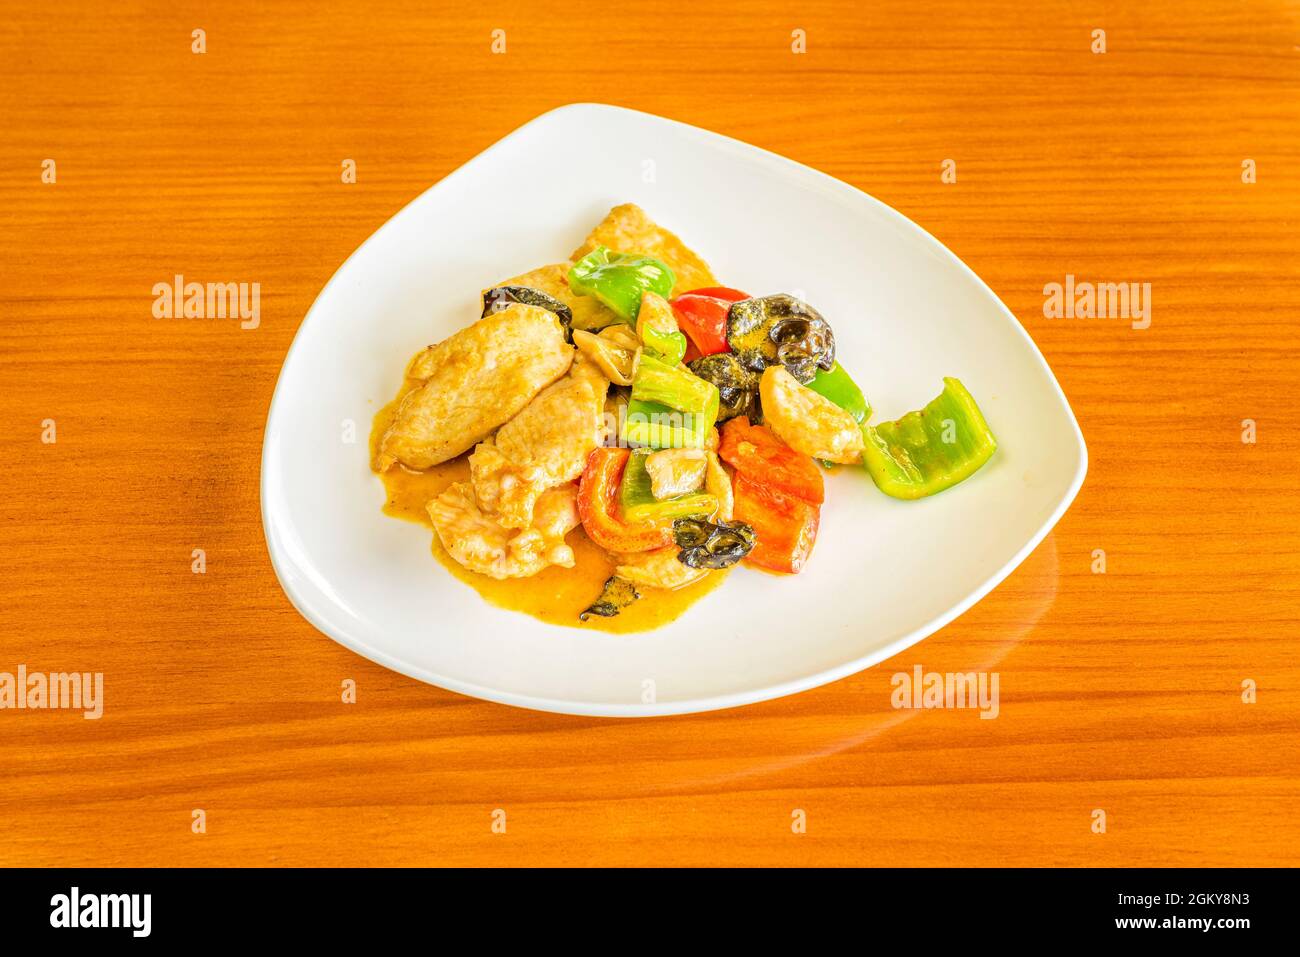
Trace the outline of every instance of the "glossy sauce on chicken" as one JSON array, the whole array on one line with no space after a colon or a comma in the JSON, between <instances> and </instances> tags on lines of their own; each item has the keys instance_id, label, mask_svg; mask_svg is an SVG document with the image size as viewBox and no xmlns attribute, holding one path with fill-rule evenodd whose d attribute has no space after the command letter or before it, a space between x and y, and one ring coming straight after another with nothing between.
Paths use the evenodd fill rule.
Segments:
<instances>
[{"instance_id":1,"label":"glossy sauce on chicken","mask_svg":"<svg viewBox=\"0 0 1300 957\"><path fill-rule=\"evenodd\" d=\"M565 537L574 552L575 564L571 569L553 565L530 577L498 580L465 568L446 553L436 534L432 536L432 553L441 565L461 581L473 587L487 602L504 609L524 613L547 623L615 633L647 631L676 619L689 607L722 583L728 573L716 570L698 582L676 590L640 587L643 598L612 618L591 617L583 623L577 616L599 596L603 584L615 567L609 556L589 540L580 525ZM426 505L454 483L469 481L470 471L467 453L422 472L411 471L399 465L379 474L387 491L383 513L433 529ZM370 440L373 457L409 384L398 397L375 416Z\"/></svg>"}]
</instances>

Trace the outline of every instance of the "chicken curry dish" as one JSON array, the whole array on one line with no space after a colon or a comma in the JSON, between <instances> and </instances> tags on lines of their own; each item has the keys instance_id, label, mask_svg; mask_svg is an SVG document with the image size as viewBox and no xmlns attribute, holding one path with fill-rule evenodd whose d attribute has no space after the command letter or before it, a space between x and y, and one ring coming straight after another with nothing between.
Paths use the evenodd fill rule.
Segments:
<instances>
[{"instance_id":1,"label":"chicken curry dish","mask_svg":"<svg viewBox=\"0 0 1300 957\"><path fill-rule=\"evenodd\" d=\"M478 321L412 357L397 397L376 416L371 438L372 466L386 484L388 513L432 527L434 556L491 602L555 623L636 632L669 622L741 564L778 574L798 574L812 558L824 500L823 468L855 466L889 497L915 499L941 492L970 476L992 457L997 443L972 396L956 378L946 378L937 398L894 421L870 424L871 405L837 356L832 326L814 306L785 293L756 296L719 284L704 261L635 205L616 206L567 260L504 281L484 291Z\"/></svg>"}]
</instances>

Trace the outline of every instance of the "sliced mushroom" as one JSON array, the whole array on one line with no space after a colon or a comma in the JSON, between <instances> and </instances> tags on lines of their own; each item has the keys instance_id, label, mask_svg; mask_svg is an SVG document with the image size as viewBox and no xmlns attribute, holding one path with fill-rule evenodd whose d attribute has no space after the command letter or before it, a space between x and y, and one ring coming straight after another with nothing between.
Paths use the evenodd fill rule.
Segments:
<instances>
[{"instance_id":1,"label":"sliced mushroom","mask_svg":"<svg viewBox=\"0 0 1300 957\"><path fill-rule=\"evenodd\" d=\"M759 386L759 375L745 368L733 353L718 353L694 359L689 365L689 369L693 374L718 386L720 401L717 421L722 422L740 415L749 415Z\"/></svg>"},{"instance_id":2,"label":"sliced mushroom","mask_svg":"<svg viewBox=\"0 0 1300 957\"><path fill-rule=\"evenodd\" d=\"M582 330L573 330L573 343L581 353L592 361L611 382L620 386L631 386L636 361L636 345L629 349L624 339L605 335L604 331L598 335ZM618 328L627 329L626 325ZM634 333L631 338L635 341Z\"/></svg>"},{"instance_id":3,"label":"sliced mushroom","mask_svg":"<svg viewBox=\"0 0 1300 957\"><path fill-rule=\"evenodd\" d=\"M657 501L697 491L704 485L708 461L703 449L681 448L651 452L646 458L645 467L650 479L652 494Z\"/></svg>"},{"instance_id":4,"label":"sliced mushroom","mask_svg":"<svg viewBox=\"0 0 1300 957\"><path fill-rule=\"evenodd\" d=\"M736 564L751 551L757 540L754 530L750 525L740 522L713 523L694 519L680 519L674 522L674 533L675 541L680 550L677 557L680 562L688 567L700 569L721 569Z\"/></svg>"},{"instance_id":5,"label":"sliced mushroom","mask_svg":"<svg viewBox=\"0 0 1300 957\"><path fill-rule=\"evenodd\" d=\"M606 580L599 598L579 615L580 620L585 621L592 615L603 617L613 617L641 597L632 581L615 575Z\"/></svg>"},{"instance_id":6,"label":"sliced mushroom","mask_svg":"<svg viewBox=\"0 0 1300 957\"><path fill-rule=\"evenodd\" d=\"M819 368L829 371L835 362L835 341L830 326L818 311L803 301L785 293L735 302L728 312L727 331L728 344L744 367L757 374L773 364L781 364L801 383L811 382Z\"/></svg>"},{"instance_id":7,"label":"sliced mushroom","mask_svg":"<svg viewBox=\"0 0 1300 957\"><path fill-rule=\"evenodd\" d=\"M553 313L558 317L569 341L573 323L573 313L568 305L543 291L531 287L518 285L505 285L483 291L483 317L502 311L516 303L537 306Z\"/></svg>"},{"instance_id":8,"label":"sliced mushroom","mask_svg":"<svg viewBox=\"0 0 1300 957\"><path fill-rule=\"evenodd\" d=\"M619 347L633 352L640 347L640 342L634 330L628 325L621 323L616 323L602 329L598 334L600 338L608 340Z\"/></svg>"}]
</instances>

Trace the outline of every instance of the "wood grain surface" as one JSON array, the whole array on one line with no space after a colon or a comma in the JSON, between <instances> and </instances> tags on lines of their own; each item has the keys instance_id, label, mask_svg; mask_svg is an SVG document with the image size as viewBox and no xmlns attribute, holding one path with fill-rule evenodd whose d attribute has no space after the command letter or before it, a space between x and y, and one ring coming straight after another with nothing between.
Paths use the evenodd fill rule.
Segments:
<instances>
[{"instance_id":1,"label":"wood grain surface","mask_svg":"<svg viewBox=\"0 0 1300 957\"><path fill-rule=\"evenodd\" d=\"M1300 494L1297 490L1300 347L1300 6L1285 2L763 3L742 5L644 3L592 17L560 2L363 4L9 3L0 22L0 614L0 669L103 671L106 709L98 722L64 711L0 711L0 863L128 865L275 864L882 864L1181 865L1300 864ZM338 646L298 617L276 582L263 541L258 494L261 435L280 364L306 309L345 256L405 203L518 125L556 105L592 99L659 113L772 149L863 188L930 230L991 284L1038 343L1072 402L1091 450L1090 474L1074 507L1019 571L955 623L891 661L813 692L727 712L639 722L534 714L461 697L387 672ZM261 327L154 320L152 286L174 276L261 283ZM1002 713L893 710L889 677L919 663L929 671L999 671ZM1152 324L1044 318L1043 286L1065 278L1152 284ZM357 183L341 183L340 163L356 160ZM191 573L193 549L207 552L206 575ZM506 30L506 54L491 53L492 30ZM805 30L807 53L792 53L792 30ZM359 698L344 705L339 686L351 677ZM956 161L957 182L941 182L943 160ZM56 160L57 182L42 182L43 160ZM196 28L206 30L206 53L191 52Z\"/></svg>"}]
</instances>

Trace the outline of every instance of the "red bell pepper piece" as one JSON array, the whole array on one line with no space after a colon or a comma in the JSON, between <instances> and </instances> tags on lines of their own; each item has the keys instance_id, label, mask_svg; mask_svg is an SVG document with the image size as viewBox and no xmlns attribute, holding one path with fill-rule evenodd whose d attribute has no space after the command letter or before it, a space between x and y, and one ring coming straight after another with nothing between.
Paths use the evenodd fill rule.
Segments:
<instances>
[{"instance_id":1,"label":"red bell pepper piece","mask_svg":"<svg viewBox=\"0 0 1300 957\"><path fill-rule=\"evenodd\" d=\"M756 534L757 542L744 561L775 572L796 574L804 567L814 546L819 525L820 507L754 482L738 472L733 486L734 502L734 518L751 526Z\"/></svg>"},{"instance_id":2,"label":"red bell pepper piece","mask_svg":"<svg viewBox=\"0 0 1300 957\"><path fill-rule=\"evenodd\" d=\"M622 477L630 455L630 449L600 447L590 453L580 480L577 505L580 520L588 536L594 543L610 552L621 553L648 551L674 543L672 521L623 522L617 513L617 495Z\"/></svg>"},{"instance_id":3,"label":"red bell pepper piece","mask_svg":"<svg viewBox=\"0 0 1300 957\"><path fill-rule=\"evenodd\" d=\"M812 505L820 505L824 500L824 485L822 473L810 457L790 448L765 426L752 426L747 417L741 416L727 421L722 428L718 455L736 470L737 474L780 494L800 499Z\"/></svg>"},{"instance_id":4,"label":"red bell pepper piece","mask_svg":"<svg viewBox=\"0 0 1300 957\"><path fill-rule=\"evenodd\" d=\"M747 293L725 287L708 287L686 292L671 300L680 330L687 335L689 347L684 361L688 362L701 356L729 351L727 340L727 316L732 303L751 298Z\"/></svg>"}]
</instances>

